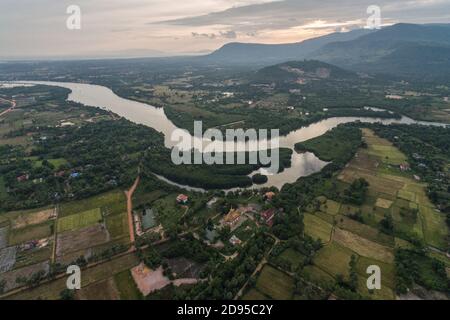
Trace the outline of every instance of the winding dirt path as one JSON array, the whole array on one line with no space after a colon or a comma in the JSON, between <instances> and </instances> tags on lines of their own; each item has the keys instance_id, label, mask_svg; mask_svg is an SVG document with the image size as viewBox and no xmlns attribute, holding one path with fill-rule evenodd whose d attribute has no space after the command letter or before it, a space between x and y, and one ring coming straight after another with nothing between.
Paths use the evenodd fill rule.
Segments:
<instances>
[{"instance_id":1,"label":"winding dirt path","mask_svg":"<svg viewBox=\"0 0 450 320\"><path fill-rule=\"evenodd\" d=\"M129 227L130 241L132 245L130 251L134 251L135 249L134 242L135 244L135 237L134 228L133 217L132 208L133 210L132 198L133 194L138 186L140 181L140 176L138 176L135 181L131 188L127 191L125 191L125 194L127 198L127 205L128 223Z\"/></svg>"},{"instance_id":2,"label":"winding dirt path","mask_svg":"<svg viewBox=\"0 0 450 320\"><path fill-rule=\"evenodd\" d=\"M0 113L0 117L12 111L16 106L16 102L15 100L11 100L10 102L10 100L2 99L0 98L1 100L6 101L10 103L11 103L11 107L8 109L7 109Z\"/></svg>"}]
</instances>

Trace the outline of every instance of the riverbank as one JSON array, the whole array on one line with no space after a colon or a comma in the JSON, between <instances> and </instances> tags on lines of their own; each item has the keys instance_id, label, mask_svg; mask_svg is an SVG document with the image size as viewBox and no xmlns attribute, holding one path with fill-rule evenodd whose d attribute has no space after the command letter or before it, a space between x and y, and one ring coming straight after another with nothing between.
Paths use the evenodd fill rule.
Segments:
<instances>
[{"instance_id":1,"label":"riverbank","mask_svg":"<svg viewBox=\"0 0 450 320\"><path fill-rule=\"evenodd\" d=\"M163 109L117 96L111 89L97 85L74 83L35 81L23 81L15 84L59 86L71 90L68 100L88 106L100 108L114 113L134 123L150 127L164 135L164 146L169 149L177 145L179 140L173 141L172 133L183 131L187 139L191 139L196 145L210 146L213 141L192 137L188 132L177 127L167 117ZM360 122L389 124L396 123L446 126L446 124L438 123L427 123L416 121L407 117L402 117L398 119L385 119L361 117L337 117L324 119L291 132L279 138L279 147L294 150L295 144L309 140L320 136L341 124L360 121ZM326 163L311 153L301 154L294 152L291 160L292 164L290 168L282 172L269 177L268 183L260 187L268 187L273 186L280 188L287 183L292 183L303 177L322 170ZM247 150L248 143L242 143L228 142L225 147L239 152ZM174 181L171 185L178 185ZM184 189L190 186L183 186ZM166 182L171 181L166 178Z\"/></svg>"}]
</instances>

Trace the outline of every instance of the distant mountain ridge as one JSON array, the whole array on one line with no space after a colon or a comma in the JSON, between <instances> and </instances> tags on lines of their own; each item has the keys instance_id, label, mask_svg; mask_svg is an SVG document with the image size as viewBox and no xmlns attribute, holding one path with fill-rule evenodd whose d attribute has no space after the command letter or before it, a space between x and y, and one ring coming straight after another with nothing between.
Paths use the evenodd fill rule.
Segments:
<instances>
[{"instance_id":1,"label":"distant mountain ridge","mask_svg":"<svg viewBox=\"0 0 450 320\"><path fill-rule=\"evenodd\" d=\"M330 43L353 40L361 36L374 32L370 30L360 29L344 33L335 33L312 39L309 39L302 42L286 44L264 44L242 43L230 43L225 45L211 54L204 57L207 61L224 63L228 62L233 63L261 63L270 64L289 61L290 60L299 60L307 57L313 52Z\"/></svg>"},{"instance_id":2,"label":"distant mountain ridge","mask_svg":"<svg viewBox=\"0 0 450 320\"><path fill-rule=\"evenodd\" d=\"M344 42L336 42L327 44L313 53L314 58L323 61L348 67L348 66L357 65L363 63L371 63L376 61L393 53L397 50L403 48L407 45L410 47L417 46L438 46L442 47L450 46L450 25L425 25L403 24L396 24L373 33L365 35L353 40Z\"/></svg>"},{"instance_id":3,"label":"distant mountain ridge","mask_svg":"<svg viewBox=\"0 0 450 320\"><path fill-rule=\"evenodd\" d=\"M343 33L336 33L298 43L273 45L259 44L231 43L202 58L209 62L237 64L255 64L268 66L289 61L296 61L306 59L321 61L354 71L372 73L382 73L401 77L405 76L431 80L450 79L450 24L428 24L424 25L400 23L374 31L361 29Z\"/></svg>"}]
</instances>

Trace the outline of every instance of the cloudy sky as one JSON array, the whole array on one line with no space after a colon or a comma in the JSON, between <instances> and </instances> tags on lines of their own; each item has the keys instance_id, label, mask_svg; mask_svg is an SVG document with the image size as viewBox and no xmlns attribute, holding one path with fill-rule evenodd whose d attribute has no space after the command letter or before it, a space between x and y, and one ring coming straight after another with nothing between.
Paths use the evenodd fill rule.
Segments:
<instances>
[{"instance_id":1,"label":"cloudy sky","mask_svg":"<svg viewBox=\"0 0 450 320\"><path fill-rule=\"evenodd\" d=\"M15 58L133 56L196 54L213 50L228 42L246 42L277 43L294 42L337 31L345 31L365 26L368 17L367 8L371 5L378 5L381 9L382 23L387 25L398 22L425 23L450 23L450 0L232 0L34 0L0 0L0 58L5 59ZM77 5L81 10L81 30L69 30L66 25L68 17L67 8L71 5Z\"/></svg>"}]
</instances>

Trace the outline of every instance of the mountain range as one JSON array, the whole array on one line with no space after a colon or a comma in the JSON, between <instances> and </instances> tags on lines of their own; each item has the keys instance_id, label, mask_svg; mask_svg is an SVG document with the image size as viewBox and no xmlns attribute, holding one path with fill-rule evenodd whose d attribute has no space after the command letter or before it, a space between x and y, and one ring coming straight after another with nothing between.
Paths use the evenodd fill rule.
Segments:
<instances>
[{"instance_id":1,"label":"mountain range","mask_svg":"<svg viewBox=\"0 0 450 320\"><path fill-rule=\"evenodd\" d=\"M313 59L332 64L347 69L360 72L387 74L402 77L418 77L425 80L450 79L450 24L436 24L422 25L401 23L377 30L369 30L361 29L343 33L336 33L298 43L270 45L260 44L230 43L209 55L204 57L205 61L219 63L270 65L294 60Z\"/></svg>"}]
</instances>

